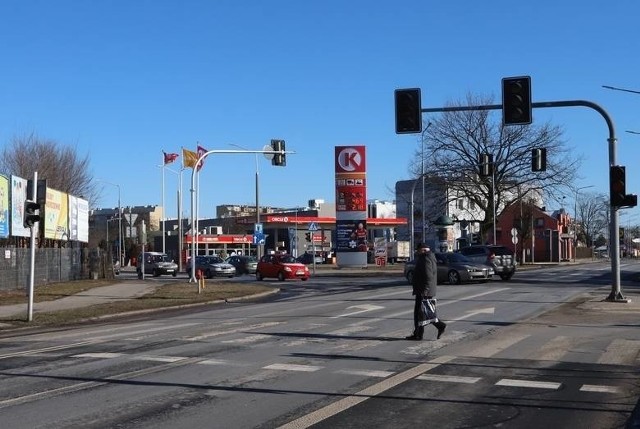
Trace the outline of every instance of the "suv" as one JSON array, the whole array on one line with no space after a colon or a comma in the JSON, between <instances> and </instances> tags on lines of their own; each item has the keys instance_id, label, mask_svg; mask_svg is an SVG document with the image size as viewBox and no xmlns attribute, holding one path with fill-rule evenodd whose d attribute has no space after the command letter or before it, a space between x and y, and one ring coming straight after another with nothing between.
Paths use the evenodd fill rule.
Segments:
<instances>
[{"instance_id":1,"label":"suv","mask_svg":"<svg viewBox=\"0 0 640 429\"><path fill-rule=\"evenodd\" d=\"M177 276L178 269L178 265L165 254L158 252L145 252L139 255L137 265L137 270L138 278L142 278L142 268L144 265L144 274L151 274L155 277L165 274L169 274L175 277Z\"/></svg>"},{"instance_id":2,"label":"suv","mask_svg":"<svg viewBox=\"0 0 640 429\"><path fill-rule=\"evenodd\" d=\"M495 274L499 275L502 280L507 281L512 277L516 270L516 263L513 251L504 246L498 245L471 245L473 246L463 247L457 251L478 263L486 264L493 267Z\"/></svg>"}]
</instances>

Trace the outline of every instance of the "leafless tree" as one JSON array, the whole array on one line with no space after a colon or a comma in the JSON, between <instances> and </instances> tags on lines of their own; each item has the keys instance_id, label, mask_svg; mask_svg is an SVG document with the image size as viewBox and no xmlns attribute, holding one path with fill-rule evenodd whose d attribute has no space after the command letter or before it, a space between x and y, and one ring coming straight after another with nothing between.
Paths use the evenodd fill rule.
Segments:
<instances>
[{"instance_id":1,"label":"leafless tree","mask_svg":"<svg viewBox=\"0 0 640 429\"><path fill-rule=\"evenodd\" d=\"M547 197L562 194L567 185L574 182L581 159L566 146L561 128L549 123L535 124L524 126L503 126L499 118L491 117L489 111L475 110L446 112L428 119L429 125L425 127L410 170L417 177L421 175L422 161L426 173L444 178L455 196L463 196L474 202L484 213L483 233L493 226L493 199L495 194L497 211L496 216L500 216L500 209L505 207L517 198L519 189L533 188L542 190ZM536 148L546 148L547 154L546 172L531 172L531 151ZM493 176L484 177L479 175L479 158L484 152L493 156ZM468 95L466 101L450 104L450 106L487 105L494 104L491 97ZM495 192L491 184L495 177Z\"/></svg>"},{"instance_id":2,"label":"leafless tree","mask_svg":"<svg viewBox=\"0 0 640 429\"><path fill-rule=\"evenodd\" d=\"M88 153L84 158L80 157L75 147L64 146L53 140L41 138L34 133L15 137L3 149L0 155L0 171L27 179L32 179L34 172L38 171L38 180L47 179L47 187L89 200L90 204L98 198L98 191L90 172L90 161Z\"/></svg>"},{"instance_id":3,"label":"leafless tree","mask_svg":"<svg viewBox=\"0 0 640 429\"><path fill-rule=\"evenodd\" d=\"M597 193L589 193L582 196L581 200L577 204L576 221L579 226L577 232L579 241L585 242L587 246L593 246L595 240L598 235L608 235L609 215L609 209L608 198L606 195Z\"/></svg>"}]
</instances>

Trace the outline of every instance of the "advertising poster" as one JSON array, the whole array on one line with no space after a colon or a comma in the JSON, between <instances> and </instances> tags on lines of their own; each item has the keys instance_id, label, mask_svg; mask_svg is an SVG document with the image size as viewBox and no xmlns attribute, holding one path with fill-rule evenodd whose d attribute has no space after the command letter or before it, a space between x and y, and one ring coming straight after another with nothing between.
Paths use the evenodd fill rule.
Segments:
<instances>
[{"instance_id":1,"label":"advertising poster","mask_svg":"<svg viewBox=\"0 0 640 429\"><path fill-rule=\"evenodd\" d=\"M88 201L74 196L69 195L69 230L70 240L84 242L88 242L89 234L88 222L89 218L89 210Z\"/></svg>"},{"instance_id":2,"label":"advertising poster","mask_svg":"<svg viewBox=\"0 0 640 429\"><path fill-rule=\"evenodd\" d=\"M9 235L9 224L10 226L9 217L9 178L4 176L0 176L0 238L7 238Z\"/></svg>"},{"instance_id":3,"label":"advertising poster","mask_svg":"<svg viewBox=\"0 0 640 429\"><path fill-rule=\"evenodd\" d=\"M50 239L65 240L69 240L68 223L69 219L68 210L68 199L67 194L50 188L46 188L46 200L44 214L44 237Z\"/></svg>"},{"instance_id":4,"label":"advertising poster","mask_svg":"<svg viewBox=\"0 0 640 429\"><path fill-rule=\"evenodd\" d=\"M362 220L343 220L339 221L336 221L336 250L340 252L367 252L368 248L367 243L367 238L366 221Z\"/></svg>"},{"instance_id":5,"label":"advertising poster","mask_svg":"<svg viewBox=\"0 0 640 429\"><path fill-rule=\"evenodd\" d=\"M11 228L11 236L30 237L30 228L26 228L23 226L24 216L24 207L27 195L27 180L16 176L11 176L11 216L10 220Z\"/></svg>"}]
</instances>

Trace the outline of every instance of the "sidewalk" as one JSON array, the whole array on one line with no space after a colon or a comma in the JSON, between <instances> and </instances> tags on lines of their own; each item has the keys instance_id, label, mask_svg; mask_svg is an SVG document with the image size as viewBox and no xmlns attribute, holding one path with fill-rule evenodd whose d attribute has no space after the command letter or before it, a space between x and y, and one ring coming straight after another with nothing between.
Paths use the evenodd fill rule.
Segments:
<instances>
[{"instance_id":1,"label":"sidewalk","mask_svg":"<svg viewBox=\"0 0 640 429\"><path fill-rule=\"evenodd\" d=\"M86 307L98 304L103 304L123 300L127 300L142 296L153 291L158 284L141 281L129 280L106 286L94 288L69 296L57 300L38 302L34 303L33 308L33 313L44 312L51 312ZM26 315L28 310L28 304L17 304L0 306L0 318L9 318L22 315Z\"/></svg>"}]
</instances>

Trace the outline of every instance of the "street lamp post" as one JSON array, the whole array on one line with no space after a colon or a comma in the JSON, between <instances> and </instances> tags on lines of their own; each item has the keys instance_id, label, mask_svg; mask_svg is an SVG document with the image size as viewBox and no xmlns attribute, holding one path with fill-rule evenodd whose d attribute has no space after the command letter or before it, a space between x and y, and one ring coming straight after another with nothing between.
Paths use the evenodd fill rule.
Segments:
<instances>
[{"instance_id":1,"label":"street lamp post","mask_svg":"<svg viewBox=\"0 0 640 429\"><path fill-rule=\"evenodd\" d=\"M259 173L258 154L254 152L255 158L255 197L256 219L256 224L260 224L260 216L259 193ZM262 255L262 245L256 242L256 255L259 260ZM230 146L233 146L243 150L249 150L237 144L230 143Z\"/></svg>"},{"instance_id":2,"label":"street lamp post","mask_svg":"<svg viewBox=\"0 0 640 429\"><path fill-rule=\"evenodd\" d=\"M118 191L118 218L119 224L118 229L119 227L118 238L119 243L118 246L118 257L119 263L121 267L123 266L122 253L123 242L122 241L122 220L121 197L121 189L119 184L112 183L101 179L97 179L97 181L117 187ZM108 221L107 223L107 229L108 227Z\"/></svg>"}]
</instances>

